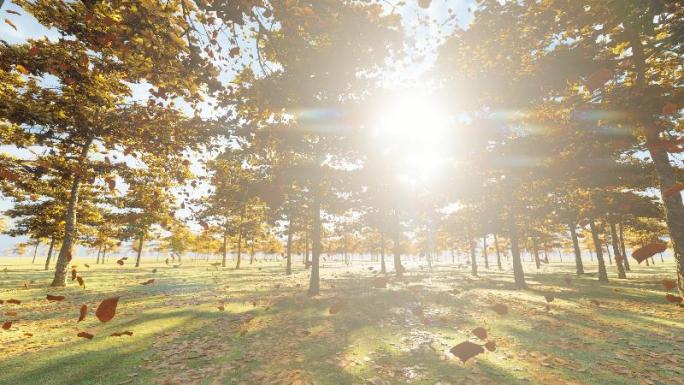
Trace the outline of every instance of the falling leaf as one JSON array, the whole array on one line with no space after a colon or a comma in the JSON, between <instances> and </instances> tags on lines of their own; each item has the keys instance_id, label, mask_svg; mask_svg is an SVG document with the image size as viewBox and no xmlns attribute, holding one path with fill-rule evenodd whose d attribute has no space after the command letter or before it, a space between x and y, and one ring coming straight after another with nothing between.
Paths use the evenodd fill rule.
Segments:
<instances>
[{"instance_id":1,"label":"falling leaf","mask_svg":"<svg viewBox=\"0 0 684 385\"><path fill-rule=\"evenodd\" d=\"M26 332L23 334L28 337L32 337L33 335L32 333Z\"/></svg>"},{"instance_id":2,"label":"falling leaf","mask_svg":"<svg viewBox=\"0 0 684 385\"><path fill-rule=\"evenodd\" d=\"M12 325L12 321L5 321L2 326L3 329L6 330L10 329Z\"/></svg>"},{"instance_id":3,"label":"falling leaf","mask_svg":"<svg viewBox=\"0 0 684 385\"><path fill-rule=\"evenodd\" d=\"M488 351L493 352L496 350L496 344L494 340L491 340L486 343L485 344L484 346Z\"/></svg>"},{"instance_id":4,"label":"falling leaf","mask_svg":"<svg viewBox=\"0 0 684 385\"><path fill-rule=\"evenodd\" d=\"M91 339L95 336L94 335L86 332L80 332L76 335L79 337L85 338L89 340L93 340Z\"/></svg>"},{"instance_id":5,"label":"falling leaf","mask_svg":"<svg viewBox=\"0 0 684 385\"><path fill-rule=\"evenodd\" d=\"M115 332L110 335L112 336L119 337L125 335L132 336L133 334L133 332L129 331L125 331L121 332Z\"/></svg>"},{"instance_id":6,"label":"falling leaf","mask_svg":"<svg viewBox=\"0 0 684 385\"><path fill-rule=\"evenodd\" d=\"M65 298L65 296L57 295L46 294L48 295L46 297L48 301L63 301Z\"/></svg>"},{"instance_id":7,"label":"falling leaf","mask_svg":"<svg viewBox=\"0 0 684 385\"><path fill-rule=\"evenodd\" d=\"M341 299L336 302L330 307L329 312L331 314L336 314L347 307L347 301Z\"/></svg>"},{"instance_id":8,"label":"falling leaf","mask_svg":"<svg viewBox=\"0 0 684 385\"><path fill-rule=\"evenodd\" d=\"M553 297L555 296L551 295L547 294L548 295L544 295L545 300L549 303L553 302L555 298Z\"/></svg>"},{"instance_id":9,"label":"falling leaf","mask_svg":"<svg viewBox=\"0 0 684 385\"><path fill-rule=\"evenodd\" d=\"M6 18L5 17L4 22L10 26L16 31L18 30L16 26L13 22Z\"/></svg>"},{"instance_id":10,"label":"falling leaf","mask_svg":"<svg viewBox=\"0 0 684 385\"><path fill-rule=\"evenodd\" d=\"M478 327L472 330L472 334L482 340L486 340L487 336L487 330L481 327Z\"/></svg>"},{"instance_id":11,"label":"falling leaf","mask_svg":"<svg viewBox=\"0 0 684 385\"><path fill-rule=\"evenodd\" d=\"M107 322L114 318L119 298L121 297L115 297L103 300L98 307L95 314L98 319L102 322Z\"/></svg>"},{"instance_id":12,"label":"falling leaf","mask_svg":"<svg viewBox=\"0 0 684 385\"><path fill-rule=\"evenodd\" d=\"M469 341L465 341L451 348L450 351L453 355L457 357L464 363L469 359L475 356L484 352L483 347L477 344L473 343Z\"/></svg>"},{"instance_id":13,"label":"falling leaf","mask_svg":"<svg viewBox=\"0 0 684 385\"><path fill-rule=\"evenodd\" d=\"M87 314L87 306L88 305L84 304L80 307L80 314L77 322L80 322L84 320Z\"/></svg>"},{"instance_id":14,"label":"falling leaf","mask_svg":"<svg viewBox=\"0 0 684 385\"><path fill-rule=\"evenodd\" d=\"M72 269L71 274L71 280L74 281L76 279L77 275L77 271L74 267L74 269Z\"/></svg>"},{"instance_id":15,"label":"falling leaf","mask_svg":"<svg viewBox=\"0 0 684 385\"><path fill-rule=\"evenodd\" d=\"M632 257L639 263L648 258L649 258L658 253L664 252L667 248L667 244L660 242L656 242L647 245L636 250L632 252Z\"/></svg>"},{"instance_id":16,"label":"falling leaf","mask_svg":"<svg viewBox=\"0 0 684 385\"><path fill-rule=\"evenodd\" d=\"M418 0L418 4L421 8L425 9L429 8L431 4L431 0Z\"/></svg>"},{"instance_id":17,"label":"falling leaf","mask_svg":"<svg viewBox=\"0 0 684 385\"><path fill-rule=\"evenodd\" d=\"M87 264L85 264L83 265L87 268L89 268L91 267Z\"/></svg>"},{"instance_id":18,"label":"falling leaf","mask_svg":"<svg viewBox=\"0 0 684 385\"><path fill-rule=\"evenodd\" d=\"M141 285L147 285L151 284L155 282L155 279L150 279L146 281L141 283Z\"/></svg>"},{"instance_id":19,"label":"falling leaf","mask_svg":"<svg viewBox=\"0 0 684 385\"><path fill-rule=\"evenodd\" d=\"M15 67L18 71L24 75L29 75L29 71L23 66L19 64L16 64Z\"/></svg>"},{"instance_id":20,"label":"falling leaf","mask_svg":"<svg viewBox=\"0 0 684 385\"><path fill-rule=\"evenodd\" d=\"M121 259L120 259L116 261L117 264L121 266L125 265L124 264L124 261Z\"/></svg>"},{"instance_id":21,"label":"falling leaf","mask_svg":"<svg viewBox=\"0 0 684 385\"><path fill-rule=\"evenodd\" d=\"M682 303L683 299L682 297L670 294L668 294L666 295L666 299L668 302L675 303Z\"/></svg>"},{"instance_id":22,"label":"falling leaf","mask_svg":"<svg viewBox=\"0 0 684 385\"><path fill-rule=\"evenodd\" d=\"M9 299L5 301L9 304L14 304L18 305L21 304L21 301L16 299Z\"/></svg>"},{"instance_id":23,"label":"falling leaf","mask_svg":"<svg viewBox=\"0 0 684 385\"><path fill-rule=\"evenodd\" d=\"M20 13L16 11L12 10L6 10L6 12L12 14L16 15L20 15Z\"/></svg>"},{"instance_id":24,"label":"falling leaf","mask_svg":"<svg viewBox=\"0 0 684 385\"><path fill-rule=\"evenodd\" d=\"M667 199L684 190L684 182L680 182L675 184L664 191L663 192L662 197L663 195L663 199Z\"/></svg>"},{"instance_id":25,"label":"falling leaf","mask_svg":"<svg viewBox=\"0 0 684 385\"><path fill-rule=\"evenodd\" d=\"M505 315L508 313L508 309L507 305L498 303L492 306L492 308L497 314L501 315Z\"/></svg>"},{"instance_id":26,"label":"falling leaf","mask_svg":"<svg viewBox=\"0 0 684 385\"><path fill-rule=\"evenodd\" d=\"M673 279L665 278L661 281L662 286L668 291L673 289L677 287L677 281Z\"/></svg>"},{"instance_id":27,"label":"falling leaf","mask_svg":"<svg viewBox=\"0 0 684 385\"><path fill-rule=\"evenodd\" d=\"M85 286L83 278L81 276L77 276L77 280L78 284L84 288L85 288Z\"/></svg>"}]
</instances>

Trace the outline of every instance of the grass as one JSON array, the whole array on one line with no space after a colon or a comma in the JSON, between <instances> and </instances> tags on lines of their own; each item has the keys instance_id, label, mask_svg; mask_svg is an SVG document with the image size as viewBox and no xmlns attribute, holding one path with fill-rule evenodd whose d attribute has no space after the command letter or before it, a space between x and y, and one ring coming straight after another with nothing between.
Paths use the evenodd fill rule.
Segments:
<instances>
[{"instance_id":1,"label":"grass","mask_svg":"<svg viewBox=\"0 0 684 385\"><path fill-rule=\"evenodd\" d=\"M0 330L0 384L316 384L321 385L398 384L675 384L684 379L684 310L665 301L660 279L674 276L671 262L649 267L634 266L628 280L617 280L611 265L611 283L598 283L594 273L576 278L571 263L545 265L539 273L532 265L525 265L529 290L513 290L510 271L480 270L480 277L472 278L466 269L439 263L432 274L414 262L402 281L391 276L387 288L373 288L376 263L357 262L351 267L332 261L324 262L321 296L311 298L306 295L308 272L298 264L292 277L283 276L284 263L259 261L240 270L214 268L207 262L186 262L180 269L150 262L137 269L131 266L97 265L88 260L77 260L79 272L85 280L85 289L70 281L66 288L50 288L51 273L21 261L2 258L0 270L0 299L21 299L21 305L0 304L0 321L13 320L10 330ZM464 340L481 343L470 331L483 326L497 346L496 352L485 352L463 364L447 351ZM116 317L104 325L95 318L94 310L102 299L121 295ZM510 310L506 316L497 315L490 306L503 302ZM80 305L87 304L90 312L84 322L76 323ZM330 305L343 299L348 305L335 315L329 312ZM45 301L46 293L64 295L64 302ZM91 341L75 336L82 330L96 335ZM113 332L131 330L133 336L111 337ZM139 284L153 277L156 283L145 286ZM547 305L544 295L553 295L554 300ZM590 264L586 271L595 272L596 267Z\"/></svg>"}]
</instances>

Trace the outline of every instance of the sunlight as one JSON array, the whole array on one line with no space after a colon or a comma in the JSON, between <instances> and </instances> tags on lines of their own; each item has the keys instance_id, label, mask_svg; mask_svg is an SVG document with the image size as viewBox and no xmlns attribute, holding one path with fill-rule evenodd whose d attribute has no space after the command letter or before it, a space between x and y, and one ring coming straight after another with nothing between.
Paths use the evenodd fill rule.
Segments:
<instances>
[{"instance_id":1,"label":"sunlight","mask_svg":"<svg viewBox=\"0 0 684 385\"><path fill-rule=\"evenodd\" d=\"M406 93L390 99L380 111L373 129L373 135L376 139L381 150L384 155L394 157L398 171L398 180L414 184L420 182L424 182L438 174L440 169L446 163L448 146L450 139L450 127L451 119L439 101L422 92Z\"/></svg>"}]
</instances>

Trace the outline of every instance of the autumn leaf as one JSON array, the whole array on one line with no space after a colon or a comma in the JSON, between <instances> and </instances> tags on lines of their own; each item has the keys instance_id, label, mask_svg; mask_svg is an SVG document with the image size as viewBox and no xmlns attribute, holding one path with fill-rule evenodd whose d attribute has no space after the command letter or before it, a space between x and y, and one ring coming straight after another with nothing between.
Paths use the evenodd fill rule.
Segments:
<instances>
[{"instance_id":1,"label":"autumn leaf","mask_svg":"<svg viewBox=\"0 0 684 385\"><path fill-rule=\"evenodd\" d=\"M64 297L66 296L56 295L47 294L46 299L49 301L62 301L66 298Z\"/></svg>"},{"instance_id":2,"label":"autumn leaf","mask_svg":"<svg viewBox=\"0 0 684 385\"><path fill-rule=\"evenodd\" d=\"M119 298L121 297L115 297L103 300L98 307L95 314L98 319L102 322L107 322L114 318Z\"/></svg>"},{"instance_id":3,"label":"autumn leaf","mask_svg":"<svg viewBox=\"0 0 684 385\"><path fill-rule=\"evenodd\" d=\"M12 325L12 321L5 321L2 326L2 329L6 330L10 329Z\"/></svg>"},{"instance_id":4,"label":"autumn leaf","mask_svg":"<svg viewBox=\"0 0 684 385\"><path fill-rule=\"evenodd\" d=\"M429 8L431 4L431 0L418 0L418 4L421 8L425 9Z\"/></svg>"},{"instance_id":5,"label":"autumn leaf","mask_svg":"<svg viewBox=\"0 0 684 385\"><path fill-rule=\"evenodd\" d=\"M22 65L18 64L16 64L15 67L18 71L24 75L29 75L30 72Z\"/></svg>"},{"instance_id":6,"label":"autumn leaf","mask_svg":"<svg viewBox=\"0 0 684 385\"><path fill-rule=\"evenodd\" d=\"M553 295L546 294L548 295L544 295L544 297L546 301L546 302L550 303L554 301L554 299L555 299Z\"/></svg>"},{"instance_id":7,"label":"autumn leaf","mask_svg":"<svg viewBox=\"0 0 684 385\"><path fill-rule=\"evenodd\" d=\"M116 261L117 264L121 266L125 265L124 264L124 260L122 259L120 259Z\"/></svg>"},{"instance_id":8,"label":"autumn leaf","mask_svg":"<svg viewBox=\"0 0 684 385\"><path fill-rule=\"evenodd\" d=\"M474 335L480 339L482 340L486 340L487 336L487 330L481 327L477 327L471 331L473 335Z\"/></svg>"},{"instance_id":9,"label":"autumn leaf","mask_svg":"<svg viewBox=\"0 0 684 385\"><path fill-rule=\"evenodd\" d=\"M507 305L503 304L496 304L492 306L492 308L497 314L501 315L505 315L508 313L508 309Z\"/></svg>"},{"instance_id":10,"label":"autumn leaf","mask_svg":"<svg viewBox=\"0 0 684 385\"><path fill-rule=\"evenodd\" d=\"M5 301L9 304L14 304L18 305L21 304L21 301L16 299L9 299Z\"/></svg>"},{"instance_id":11,"label":"autumn leaf","mask_svg":"<svg viewBox=\"0 0 684 385\"><path fill-rule=\"evenodd\" d=\"M5 312L5 315L9 317L13 317L17 316L18 313L15 311L9 311Z\"/></svg>"},{"instance_id":12,"label":"autumn leaf","mask_svg":"<svg viewBox=\"0 0 684 385\"><path fill-rule=\"evenodd\" d=\"M87 314L87 306L88 305L84 304L80 307L80 314L77 322L80 322L84 320Z\"/></svg>"},{"instance_id":13,"label":"autumn leaf","mask_svg":"<svg viewBox=\"0 0 684 385\"><path fill-rule=\"evenodd\" d=\"M667 243L656 242L647 245L636 250L632 252L632 257L639 263L648 258L649 258L658 253L664 252L667 248Z\"/></svg>"},{"instance_id":14,"label":"autumn leaf","mask_svg":"<svg viewBox=\"0 0 684 385\"><path fill-rule=\"evenodd\" d=\"M666 297L665 297L668 302L675 303L682 303L683 299L682 297L670 294L667 294Z\"/></svg>"},{"instance_id":15,"label":"autumn leaf","mask_svg":"<svg viewBox=\"0 0 684 385\"><path fill-rule=\"evenodd\" d=\"M133 332L129 331L125 331L121 332L115 332L110 335L110 336L119 337L125 335L132 336L133 334Z\"/></svg>"},{"instance_id":16,"label":"autumn leaf","mask_svg":"<svg viewBox=\"0 0 684 385\"><path fill-rule=\"evenodd\" d=\"M12 10L6 10L6 12L12 14L16 15L20 15L20 13L16 11Z\"/></svg>"},{"instance_id":17,"label":"autumn leaf","mask_svg":"<svg viewBox=\"0 0 684 385\"><path fill-rule=\"evenodd\" d=\"M151 284L155 282L155 279L150 279L146 281L141 283L141 285L147 285Z\"/></svg>"},{"instance_id":18,"label":"autumn leaf","mask_svg":"<svg viewBox=\"0 0 684 385\"><path fill-rule=\"evenodd\" d=\"M81 337L90 340L94 337L94 335L86 332L80 332L76 335L79 337Z\"/></svg>"},{"instance_id":19,"label":"autumn leaf","mask_svg":"<svg viewBox=\"0 0 684 385\"><path fill-rule=\"evenodd\" d=\"M496 342L493 340L491 340L486 343L485 344L484 346L488 351L493 352L496 350Z\"/></svg>"},{"instance_id":20,"label":"autumn leaf","mask_svg":"<svg viewBox=\"0 0 684 385\"><path fill-rule=\"evenodd\" d=\"M74 269L72 269L71 274L71 280L74 281L76 279L77 275L77 271L74 267Z\"/></svg>"},{"instance_id":21,"label":"autumn leaf","mask_svg":"<svg viewBox=\"0 0 684 385\"><path fill-rule=\"evenodd\" d=\"M484 352L484 348L477 344L473 343L469 341L465 341L455 346L450 349L450 353L457 357L464 363L469 359L475 356Z\"/></svg>"},{"instance_id":22,"label":"autumn leaf","mask_svg":"<svg viewBox=\"0 0 684 385\"><path fill-rule=\"evenodd\" d=\"M18 30L15 24L10 20L6 18L5 17L4 21L7 25L11 26L15 31L19 31Z\"/></svg>"},{"instance_id":23,"label":"autumn leaf","mask_svg":"<svg viewBox=\"0 0 684 385\"><path fill-rule=\"evenodd\" d=\"M662 279L661 283L664 288L669 291L677 287L677 281L673 279L665 278L663 279Z\"/></svg>"},{"instance_id":24,"label":"autumn leaf","mask_svg":"<svg viewBox=\"0 0 684 385\"><path fill-rule=\"evenodd\" d=\"M680 182L673 185L665 190L662 195L663 199L667 199L684 190L684 182Z\"/></svg>"}]
</instances>

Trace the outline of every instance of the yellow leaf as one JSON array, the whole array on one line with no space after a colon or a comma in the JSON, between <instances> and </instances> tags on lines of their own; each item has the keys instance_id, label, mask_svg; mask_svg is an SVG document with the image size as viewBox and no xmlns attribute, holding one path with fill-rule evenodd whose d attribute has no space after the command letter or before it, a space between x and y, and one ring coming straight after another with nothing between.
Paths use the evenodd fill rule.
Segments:
<instances>
[{"instance_id":1,"label":"yellow leaf","mask_svg":"<svg viewBox=\"0 0 684 385\"><path fill-rule=\"evenodd\" d=\"M17 70L21 73L25 75L29 75L29 71L23 66L19 64L18 64L15 66Z\"/></svg>"}]
</instances>

